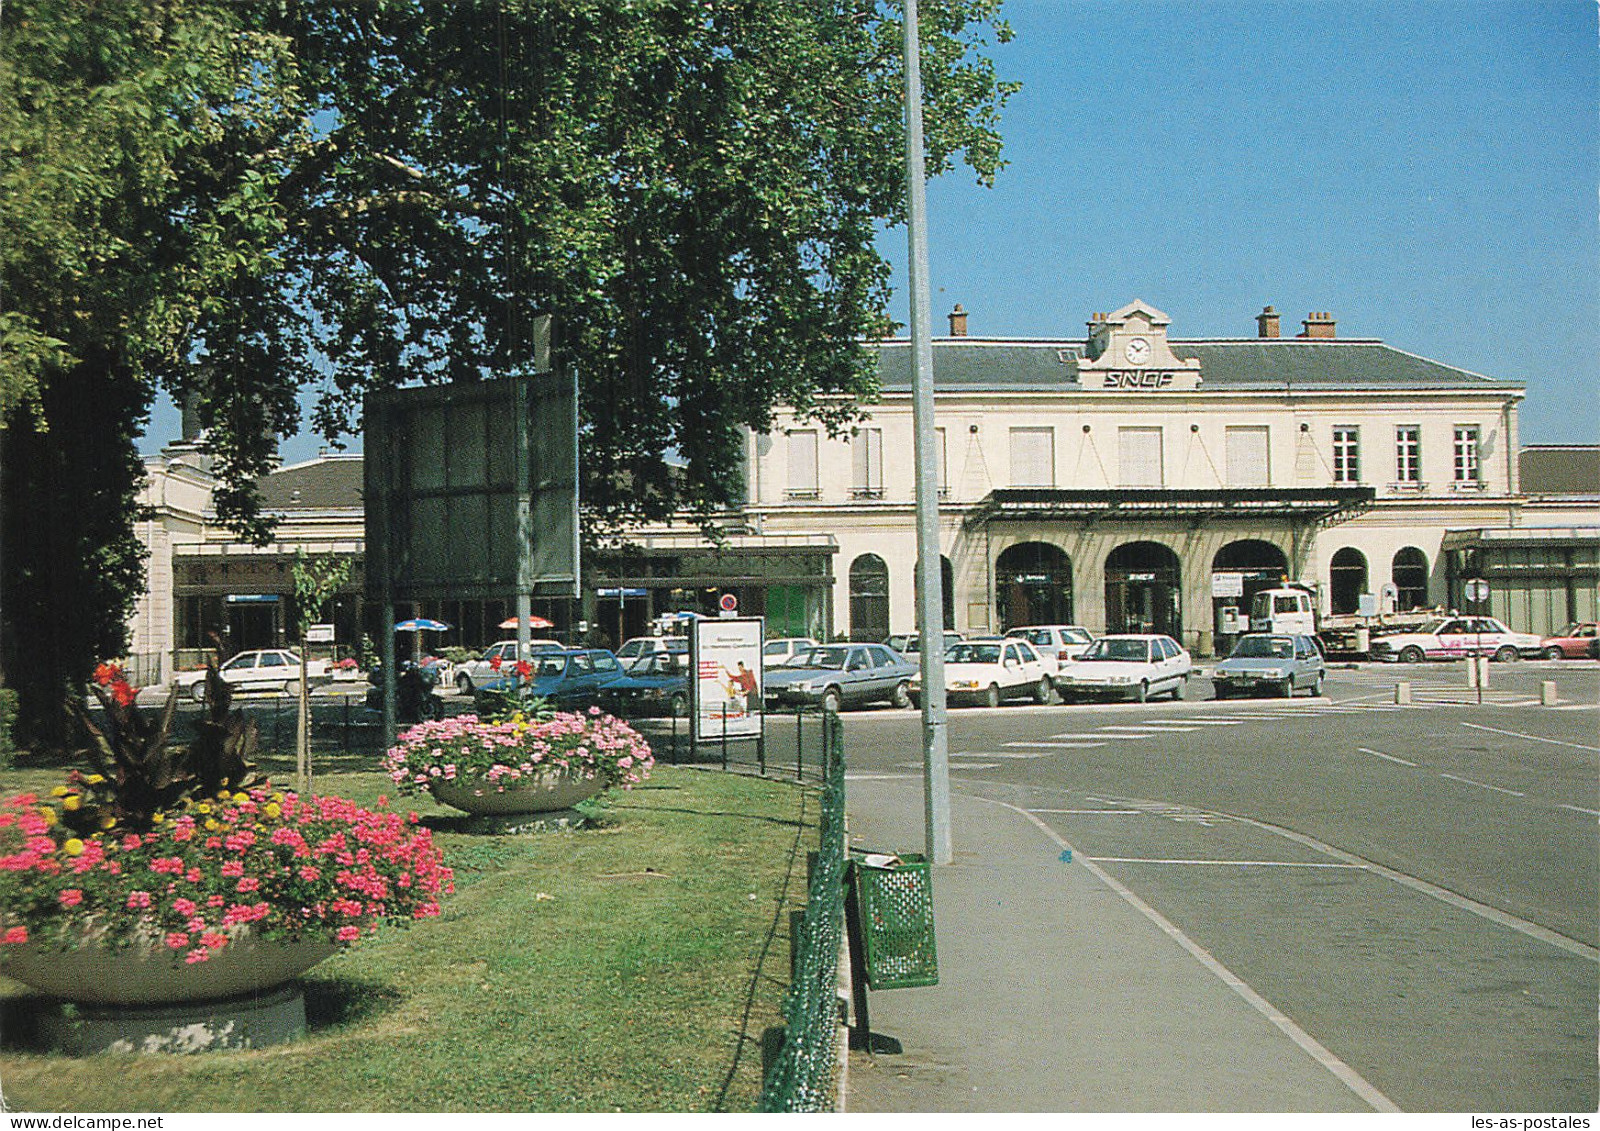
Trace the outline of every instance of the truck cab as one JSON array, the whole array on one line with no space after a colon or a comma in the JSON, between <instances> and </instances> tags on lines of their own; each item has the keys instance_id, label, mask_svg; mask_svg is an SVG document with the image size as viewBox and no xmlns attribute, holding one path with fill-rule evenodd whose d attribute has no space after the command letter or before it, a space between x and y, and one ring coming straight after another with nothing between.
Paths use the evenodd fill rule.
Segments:
<instances>
[{"instance_id":1,"label":"truck cab","mask_svg":"<svg viewBox=\"0 0 1600 1131\"><path fill-rule=\"evenodd\" d=\"M1251 607L1250 632L1312 636L1316 631L1316 615L1311 595L1304 590L1292 588L1272 588L1259 591L1254 595Z\"/></svg>"}]
</instances>

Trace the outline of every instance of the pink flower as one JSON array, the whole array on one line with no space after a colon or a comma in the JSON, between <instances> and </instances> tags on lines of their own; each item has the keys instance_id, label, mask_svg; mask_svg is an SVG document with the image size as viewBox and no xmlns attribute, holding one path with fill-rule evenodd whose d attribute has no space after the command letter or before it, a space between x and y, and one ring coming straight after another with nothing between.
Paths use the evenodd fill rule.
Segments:
<instances>
[{"instance_id":1,"label":"pink flower","mask_svg":"<svg viewBox=\"0 0 1600 1131\"><path fill-rule=\"evenodd\" d=\"M348 925L337 929L335 936L336 940L340 942L347 942L354 941L360 937L360 930L357 926Z\"/></svg>"},{"instance_id":2,"label":"pink flower","mask_svg":"<svg viewBox=\"0 0 1600 1131\"><path fill-rule=\"evenodd\" d=\"M196 905L192 900L180 897L174 900L172 904L173 910L181 916L188 917L193 915L196 910Z\"/></svg>"},{"instance_id":3,"label":"pink flower","mask_svg":"<svg viewBox=\"0 0 1600 1131\"><path fill-rule=\"evenodd\" d=\"M246 893L256 891L260 885L259 879L252 877L245 877L240 879L236 886L236 890L241 893Z\"/></svg>"},{"instance_id":4,"label":"pink flower","mask_svg":"<svg viewBox=\"0 0 1600 1131\"><path fill-rule=\"evenodd\" d=\"M82 904L83 896L81 889L63 889L57 895L58 901L63 908L70 908Z\"/></svg>"},{"instance_id":5,"label":"pink flower","mask_svg":"<svg viewBox=\"0 0 1600 1131\"><path fill-rule=\"evenodd\" d=\"M6 929L4 936L0 936L0 944L24 944L29 940L26 926L17 926Z\"/></svg>"},{"instance_id":6,"label":"pink flower","mask_svg":"<svg viewBox=\"0 0 1600 1131\"><path fill-rule=\"evenodd\" d=\"M148 909L152 903L152 896L150 892L141 890L135 890L129 894L126 905L128 909L133 910Z\"/></svg>"},{"instance_id":7,"label":"pink flower","mask_svg":"<svg viewBox=\"0 0 1600 1131\"><path fill-rule=\"evenodd\" d=\"M165 940L168 947L172 949L182 949L189 946L190 941L189 937L186 933L178 932L172 932L167 935Z\"/></svg>"},{"instance_id":8,"label":"pink flower","mask_svg":"<svg viewBox=\"0 0 1600 1131\"><path fill-rule=\"evenodd\" d=\"M244 875L244 866L242 862L235 860L224 863L221 869L221 875L226 878L237 878Z\"/></svg>"}]
</instances>

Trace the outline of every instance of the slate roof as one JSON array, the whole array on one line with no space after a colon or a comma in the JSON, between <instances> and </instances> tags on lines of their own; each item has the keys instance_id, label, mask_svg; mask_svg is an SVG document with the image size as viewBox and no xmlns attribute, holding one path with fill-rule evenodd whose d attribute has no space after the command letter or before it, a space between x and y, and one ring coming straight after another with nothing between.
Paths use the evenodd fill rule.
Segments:
<instances>
[{"instance_id":1,"label":"slate roof","mask_svg":"<svg viewBox=\"0 0 1600 1131\"><path fill-rule=\"evenodd\" d=\"M263 511L320 510L363 507L363 463L360 455L322 456L299 464L289 465L256 480Z\"/></svg>"},{"instance_id":2,"label":"slate roof","mask_svg":"<svg viewBox=\"0 0 1600 1131\"><path fill-rule=\"evenodd\" d=\"M1371 389L1521 391L1521 383L1498 380L1414 355L1373 339L1270 339L1170 340L1173 353L1180 358L1198 358L1201 364L1201 390L1260 391ZM1084 343L941 338L933 341L935 389L947 391L1056 391L1077 389L1077 361ZM910 342L894 340L877 345L880 381L884 391L905 392L912 386Z\"/></svg>"}]
</instances>

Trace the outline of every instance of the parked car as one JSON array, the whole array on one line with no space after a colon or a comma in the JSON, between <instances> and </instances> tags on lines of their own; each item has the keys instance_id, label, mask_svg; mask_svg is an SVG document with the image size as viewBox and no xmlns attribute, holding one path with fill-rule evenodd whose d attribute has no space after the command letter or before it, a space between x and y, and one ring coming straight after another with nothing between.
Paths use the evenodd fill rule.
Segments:
<instances>
[{"instance_id":1,"label":"parked car","mask_svg":"<svg viewBox=\"0 0 1600 1131\"><path fill-rule=\"evenodd\" d=\"M905 656L914 655L920 651L920 633L894 634L888 637L883 643L888 647ZM944 645L947 649L953 644L961 642L964 638L961 634L953 631L945 630L943 634Z\"/></svg>"},{"instance_id":2,"label":"parked car","mask_svg":"<svg viewBox=\"0 0 1600 1131\"><path fill-rule=\"evenodd\" d=\"M910 705L910 680L918 671L918 665L883 644L833 644L819 646L797 654L784 664L766 669L764 693L768 700L791 705L819 705L826 711L835 712L847 705L886 701L902 707Z\"/></svg>"},{"instance_id":3,"label":"parked car","mask_svg":"<svg viewBox=\"0 0 1600 1131\"><path fill-rule=\"evenodd\" d=\"M776 638L765 642L763 646L764 662L768 665L781 664L794 655L819 645L813 638Z\"/></svg>"},{"instance_id":4,"label":"parked car","mask_svg":"<svg viewBox=\"0 0 1600 1131\"><path fill-rule=\"evenodd\" d=\"M1283 697L1291 697L1299 688L1308 688L1312 697L1320 696L1327 666L1313 638L1300 634L1247 634L1239 638L1228 658L1215 666L1211 672L1217 699L1224 699L1236 694L1250 694L1261 691L1272 691Z\"/></svg>"},{"instance_id":5,"label":"parked car","mask_svg":"<svg viewBox=\"0 0 1600 1131\"><path fill-rule=\"evenodd\" d=\"M689 649L687 636L641 636L628 639L615 654L619 660L628 660L657 651L677 653L687 655Z\"/></svg>"},{"instance_id":6,"label":"parked car","mask_svg":"<svg viewBox=\"0 0 1600 1131\"><path fill-rule=\"evenodd\" d=\"M1056 687L1067 702L1090 695L1115 695L1143 702L1153 695L1168 693L1175 699L1182 699L1192 667L1191 656L1169 636L1145 634L1121 634L1100 637L1078 658L1065 663L1056 677Z\"/></svg>"},{"instance_id":7,"label":"parked car","mask_svg":"<svg viewBox=\"0 0 1600 1131\"><path fill-rule=\"evenodd\" d=\"M504 666L515 661L517 654L517 641L513 639L498 642L488 647L478 659L454 667L453 678L455 685L462 694L470 694L477 688L501 677ZM529 641L529 656L545 653L564 651L565 646L554 640L534 639Z\"/></svg>"},{"instance_id":8,"label":"parked car","mask_svg":"<svg viewBox=\"0 0 1600 1131\"><path fill-rule=\"evenodd\" d=\"M682 717L688 714L690 689L687 654L660 650L640 655L623 662L623 672L620 678L606 685L601 692L601 704L614 713L626 718L668 715Z\"/></svg>"},{"instance_id":9,"label":"parked car","mask_svg":"<svg viewBox=\"0 0 1600 1131\"><path fill-rule=\"evenodd\" d=\"M1095 637L1087 628L1074 625L1040 625L1018 627L1008 630L1007 635L1026 640L1047 660L1053 660L1058 664L1079 657L1093 642Z\"/></svg>"},{"instance_id":10,"label":"parked car","mask_svg":"<svg viewBox=\"0 0 1600 1131\"><path fill-rule=\"evenodd\" d=\"M547 700L562 710L580 710L598 704L607 688L624 676L623 668L614 653L600 649L567 649L558 651L537 652L528 659L531 666L528 687L531 694ZM500 677L485 682L476 693L480 713L487 705L484 692L514 690L518 681L513 662L503 664Z\"/></svg>"},{"instance_id":11,"label":"parked car","mask_svg":"<svg viewBox=\"0 0 1600 1131\"><path fill-rule=\"evenodd\" d=\"M1048 663L1026 640L1004 639L992 642L966 641L949 646L944 657L946 695L951 704L971 703L994 707L1011 698L1030 697L1040 704L1049 703L1052 694L1054 661ZM920 675L911 679L910 693L913 704L920 705Z\"/></svg>"},{"instance_id":12,"label":"parked car","mask_svg":"<svg viewBox=\"0 0 1600 1131\"><path fill-rule=\"evenodd\" d=\"M1567 658L1600 658L1600 635L1595 622L1584 622L1570 625L1559 633L1541 639L1541 653L1545 658L1553 660Z\"/></svg>"},{"instance_id":13,"label":"parked car","mask_svg":"<svg viewBox=\"0 0 1600 1131\"><path fill-rule=\"evenodd\" d=\"M220 676L236 692L272 691L298 695L300 676L300 655L285 649L263 649L241 652L224 662L219 669ZM206 694L206 670L178 672L172 682L180 694L187 694L197 701L203 701ZM312 687L331 681L328 660L314 659L307 662L307 675Z\"/></svg>"},{"instance_id":14,"label":"parked car","mask_svg":"<svg viewBox=\"0 0 1600 1131\"><path fill-rule=\"evenodd\" d=\"M1472 616L1454 616L1429 622L1418 631L1386 635L1372 639L1369 655L1376 660L1414 663L1429 659L1453 659L1486 655L1497 661L1513 661L1524 655L1534 656L1541 655L1542 639L1534 634L1514 632L1496 618Z\"/></svg>"}]
</instances>

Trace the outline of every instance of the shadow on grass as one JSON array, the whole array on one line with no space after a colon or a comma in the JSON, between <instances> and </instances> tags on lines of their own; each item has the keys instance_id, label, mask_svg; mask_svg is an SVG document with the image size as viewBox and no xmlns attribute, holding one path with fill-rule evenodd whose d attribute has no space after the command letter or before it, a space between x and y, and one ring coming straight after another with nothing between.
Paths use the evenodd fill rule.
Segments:
<instances>
[{"instance_id":1,"label":"shadow on grass","mask_svg":"<svg viewBox=\"0 0 1600 1131\"><path fill-rule=\"evenodd\" d=\"M401 994L383 983L344 977L329 978L302 978L301 984L304 995L308 1030L313 1033L374 1020L394 1010L403 998Z\"/></svg>"},{"instance_id":2,"label":"shadow on grass","mask_svg":"<svg viewBox=\"0 0 1600 1131\"><path fill-rule=\"evenodd\" d=\"M803 818L793 819L741 812L706 810L665 806L635 806L618 803L613 806L618 810L631 810L649 813L675 813L684 815L708 817L728 817L773 824L786 827L807 828L815 827L815 822L809 822Z\"/></svg>"},{"instance_id":3,"label":"shadow on grass","mask_svg":"<svg viewBox=\"0 0 1600 1131\"><path fill-rule=\"evenodd\" d=\"M22 1051L38 1051L38 1017L44 1010L56 1008L56 1000L33 994L24 994L0 999L0 1048Z\"/></svg>"}]
</instances>

